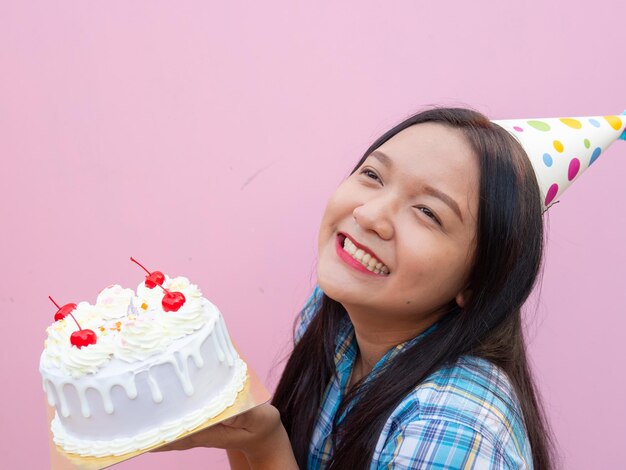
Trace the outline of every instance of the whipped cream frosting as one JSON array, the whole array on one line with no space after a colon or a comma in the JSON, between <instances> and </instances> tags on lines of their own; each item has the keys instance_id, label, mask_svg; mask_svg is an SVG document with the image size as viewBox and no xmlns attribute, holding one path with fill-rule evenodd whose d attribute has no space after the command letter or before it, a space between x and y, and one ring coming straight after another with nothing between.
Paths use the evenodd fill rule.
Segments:
<instances>
[{"instance_id":1,"label":"whipped cream frosting","mask_svg":"<svg viewBox=\"0 0 626 470\"><path fill-rule=\"evenodd\" d=\"M124 288L116 284L103 289L99 294L96 301L96 305L100 307L104 319L118 319L126 316L128 307L130 303L135 296L135 292L132 289Z\"/></svg>"},{"instance_id":2,"label":"whipped cream frosting","mask_svg":"<svg viewBox=\"0 0 626 470\"><path fill-rule=\"evenodd\" d=\"M45 367L56 368L75 378L94 373L115 357L128 363L145 359L162 351L174 341L200 329L207 321L203 307L202 291L185 277L166 278L163 287L174 292L182 292L186 300L182 307L176 312L165 312L161 304L165 292L159 286L149 290L142 281L136 291L115 284L104 289L98 295L95 305L84 302L79 303L72 313L83 329L91 329L97 334L97 343L80 348L72 345L70 340L71 334L79 329L70 315L61 320L55 322L47 328L47 337L41 361Z\"/></svg>"}]
</instances>

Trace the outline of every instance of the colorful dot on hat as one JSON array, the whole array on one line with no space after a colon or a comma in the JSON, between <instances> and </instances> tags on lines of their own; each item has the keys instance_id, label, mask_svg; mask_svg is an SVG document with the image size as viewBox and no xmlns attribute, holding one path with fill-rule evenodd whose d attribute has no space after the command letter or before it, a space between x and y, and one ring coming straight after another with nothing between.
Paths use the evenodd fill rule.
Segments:
<instances>
[{"instance_id":1,"label":"colorful dot on hat","mask_svg":"<svg viewBox=\"0 0 626 470\"><path fill-rule=\"evenodd\" d=\"M568 180L571 181L576 177L580 168L580 162L578 158L574 158L570 161L568 169Z\"/></svg>"},{"instance_id":2,"label":"colorful dot on hat","mask_svg":"<svg viewBox=\"0 0 626 470\"><path fill-rule=\"evenodd\" d=\"M593 152L591 157L589 165L591 165L600 155L602 151L603 150L599 147L596 147Z\"/></svg>"},{"instance_id":3,"label":"colorful dot on hat","mask_svg":"<svg viewBox=\"0 0 626 470\"><path fill-rule=\"evenodd\" d=\"M558 151L556 152L562 153L564 149L564 147L562 143L558 140L554 140L553 143L554 148Z\"/></svg>"},{"instance_id":4,"label":"colorful dot on hat","mask_svg":"<svg viewBox=\"0 0 626 470\"><path fill-rule=\"evenodd\" d=\"M550 125L545 122L537 120L530 120L526 122L532 127L538 130L543 131L549 131L550 129Z\"/></svg>"},{"instance_id":5,"label":"colorful dot on hat","mask_svg":"<svg viewBox=\"0 0 626 470\"><path fill-rule=\"evenodd\" d=\"M601 124L600 123L600 122L595 119L591 118L590 117L589 121L594 127L599 128Z\"/></svg>"},{"instance_id":6,"label":"colorful dot on hat","mask_svg":"<svg viewBox=\"0 0 626 470\"><path fill-rule=\"evenodd\" d=\"M546 153L544 153L543 156L543 160L546 166L551 167L553 163L553 160L550 154Z\"/></svg>"},{"instance_id":7,"label":"colorful dot on hat","mask_svg":"<svg viewBox=\"0 0 626 470\"><path fill-rule=\"evenodd\" d=\"M519 132L523 132L523 128L522 128L518 126L514 126L513 129Z\"/></svg>"},{"instance_id":8,"label":"colorful dot on hat","mask_svg":"<svg viewBox=\"0 0 626 470\"><path fill-rule=\"evenodd\" d=\"M611 126L613 129L617 131L621 129L622 125L621 119L619 117L615 116L606 116L604 117Z\"/></svg>"},{"instance_id":9,"label":"colorful dot on hat","mask_svg":"<svg viewBox=\"0 0 626 470\"><path fill-rule=\"evenodd\" d=\"M545 206L548 206L552 201L555 197L558 192L558 184L554 183L555 184L552 184L548 190L545 200Z\"/></svg>"},{"instance_id":10,"label":"colorful dot on hat","mask_svg":"<svg viewBox=\"0 0 626 470\"><path fill-rule=\"evenodd\" d=\"M584 139L584 145L586 148L590 148L590 143L589 139Z\"/></svg>"},{"instance_id":11,"label":"colorful dot on hat","mask_svg":"<svg viewBox=\"0 0 626 470\"><path fill-rule=\"evenodd\" d=\"M576 129L580 129L583 125L577 119L569 118L561 118L560 121L564 124L572 128Z\"/></svg>"}]
</instances>

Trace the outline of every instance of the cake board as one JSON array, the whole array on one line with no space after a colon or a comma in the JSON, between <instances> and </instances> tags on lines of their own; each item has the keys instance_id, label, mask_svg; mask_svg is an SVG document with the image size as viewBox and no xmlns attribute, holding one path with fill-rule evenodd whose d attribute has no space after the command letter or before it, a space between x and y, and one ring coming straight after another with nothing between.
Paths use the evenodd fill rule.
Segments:
<instances>
[{"instance_id":1,"label":"cake board","mask_svg":"<svg viewBox=\"0 0 626 470\"><path fill-rule=\"evenodd\" d=\"M184 438L190 435L259 406L269 401L271 395L246 361L248 378L243 388L238 394L234 403L217 416L209 419L200 425L170 441L160 443L145 449L117 456L95 457L84 457L76 454L68 453L54 443L50 426L56 410L45 401L47 409L47 416L51 466L51 470L95 470L109 467ZM236 348L242 360L246 360Z\"/></svg>"}]
</instances>

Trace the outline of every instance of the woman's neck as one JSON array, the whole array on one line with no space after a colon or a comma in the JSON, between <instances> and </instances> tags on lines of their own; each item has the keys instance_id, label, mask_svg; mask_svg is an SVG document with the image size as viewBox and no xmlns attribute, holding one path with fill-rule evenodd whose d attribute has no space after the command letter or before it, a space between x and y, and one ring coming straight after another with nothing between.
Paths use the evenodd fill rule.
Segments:
<instances>
[{"instance_id":1,"label":"woman's neck","mask_svg":"<svg viewBox=\"0 0 626 470\"><path fill-rule=\"evenodd\" d=\"M358 346L358 352L353 371L354 382L369 374L374 367L378 362L388 351L396 346L417 336L424 331L435 322L435 318L428 318L420 322L408 324L400 324L389 321L384 325L379 323L373 324L354 315L349 315L354 327L356 341Z\"/></svg>"}]
</instances>

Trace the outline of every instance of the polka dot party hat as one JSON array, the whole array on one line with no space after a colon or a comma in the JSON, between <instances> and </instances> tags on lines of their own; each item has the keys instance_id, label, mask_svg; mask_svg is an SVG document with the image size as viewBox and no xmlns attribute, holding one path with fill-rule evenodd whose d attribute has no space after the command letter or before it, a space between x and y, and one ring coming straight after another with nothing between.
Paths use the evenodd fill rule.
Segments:
<instances>
[{"instance_id":1,"label":"polka dot party hat","mask_svg":"<svg viewBox=\"0 0 626 470\"><path fill-rule=\"evenodd\" d=\"M505 129L519 141L528 155L535 170L544 203L544 212L552 204L556 202L558 197L615 141L619 139L626 140L626 110L621 116L605 116L500 120L491 121Z\"/></svg>"}]
</instances>

